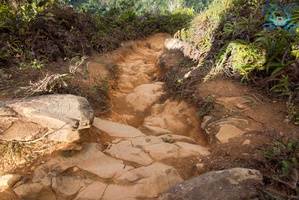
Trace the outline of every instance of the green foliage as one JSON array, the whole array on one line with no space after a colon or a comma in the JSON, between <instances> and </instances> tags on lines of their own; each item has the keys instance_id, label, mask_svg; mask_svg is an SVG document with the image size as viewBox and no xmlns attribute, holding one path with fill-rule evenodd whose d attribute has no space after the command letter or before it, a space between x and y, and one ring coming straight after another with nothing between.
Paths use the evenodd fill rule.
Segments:
<instances>
[{"instance_id":1,"label":"green foliage","mask_svg":"<svg viewBox=\"0 0 299 200\"><path fill-rule=\"evenodd\" d=\"M174 143L172 141L165 137L160 138L166 143Z\"/></svg>"},{"instance_id":2,"label":"green foliage","mask_svg":"<svg viewBox=\"0 0 299 200\"><path fill-rule=\"evenodd\" d=\"M285 199L283 198L291 199L299 195L298 169L299 153L299 140L295 137L287 137L283 138L276 139L276 141L267 145L266 145L259 150L259 154L263 156L264 159L262 161L263 169L261 169L264 174L267 178L268 184L270 184L278 190L273 191L265 189L264 192L266 197L272 196L275 199Z\"/></svg>"},{"instance_id":3,"label":"green foliage","mask_svg":"<svg viewBox=\"0 0 299 200\"><path fill-rule=\"evenodd\" d=\"M292 121L295 121L293 122L297 125L299 125L299 107L298 105L294 105L294 103L289 103L287 106L288 110L287 111L288 115L288 119Z\"/></svg>"},{"instance_id":4,"label":"green foliage","mask_svg":"<svg viewBox=\"0 0 299 200\"><path fill-rule=\"evenodd\" d=\"M55 61L61 58L72 58L79 55L83 56L94 51L102 52L111 50L117 48L123 40L128 40L135 39L155 33L160 32L167 32L172 34L180 29L188 26L188 22L193 18L193 12L189 9L180 9L176 11L163 14L147 14L143 16L138 16L133 7L135 6L134 1L111 1L103 2L112 6L107 15L98 14L92 15L86 12L80 12L76 11L71 8L55 3L60 1L45 1L17 1L16 6L11 5L7 3L0 7L0 63L7 65L20 65L21 68L40 68L49 61ZM35 52L34 58L27 52Z\"/></svg>"},{"instance_id":5,"label":"green foliage","mask_svg":"<svg viewBox=\"0 0 299 200\"><path fill-rule=\"evenodd\" d=\"M237 72L242 75L242 79L246 78L246 79L250 78L248 76L251 71L256 70L260 70L265 62L266 62L265 56L263 53L263 49L259 48L258 48L252 43L247 44L242 41L238 40L240 41L233 41L226 46L225 46L221 49L225 49L225 53L220 55L220 59L218 59L217 67L215 68L220 68L219 70L224 67L223 66L224 62L227 67L230 67Z\"/></svg>"},{"instance_id":6,"label":"green foliage","mask_svg":"<svg viewBox=\"0 0 299 200\"><path fill-rule=\"evenodd\" d=\"M266 10L265 15L262 15L266 1L251 0L247 1L243 0L215 0L206 11L205 10L192 21L189 29L181 29L175 35L175 37L189 43L185 54L191 58L197 61L210 71L206 75L205 80L214 76L225 73L226 75L237 77L241 80L249 82L269 93L269 96L283 98L290 98L294 101L299 102L299 95L296 88L299 87L298 79L299 75L298 67L299 53L299 29L295 26L295 31L289 31L285 28L281 27L276 27L270 31L263 27L271 12ZM287 10L291 14L293 21L299 25L299 14L298 10ZM298 2L291 0L286 5L299 6ZM279 2L281 6L286 6L283 2Z\"/></svg>"},{"instance_id":7,"label":"green foliage","mask_svg":"<svg viewBox=\"0 0 299 200\"><path fill-rule=\"evenodd\" d=\"M72 157L79 151L75 150L64 150L62 151L61 152L61 157L67 158Z\"/></svg>"},{"instance_id":8,"label":"green foliage","mask_svg":"<svg viewBox=\"0 0 299 200\"><path fill-rule=\"evenodd\" d=\"M75 6L79 10L83 10L95 14L101 14L105 15L116 16L121 15L124 11L129 10L134 11L136 15L140 16L147 13L158 14L164 14L175 11L177 9L187 8L192 9L197 12L201 11L209 5L213 1L211 0L163 0L158 1L152 0L141 0L143 1L135 0L106 0L102 1L94 0L80 0L82 1L75 0L71 0L68 4Z\"/></svg>"}]
</instances>

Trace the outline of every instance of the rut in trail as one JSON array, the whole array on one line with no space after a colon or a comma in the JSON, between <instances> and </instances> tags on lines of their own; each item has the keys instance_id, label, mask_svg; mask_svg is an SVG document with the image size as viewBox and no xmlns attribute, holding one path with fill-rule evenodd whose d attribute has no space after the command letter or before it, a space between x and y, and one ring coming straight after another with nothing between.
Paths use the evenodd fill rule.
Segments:
<instances>
[{"instance_id":1,"label":"rut in trail","mask_svg":"<svg viewBox=\"0 0 299 200\"><path fill-rule=\"evenodd\" d=\"M163 52L165 38L170 37L166 34L158 34L143 41L138 41L126 43L123 47L114 52L113 56L118 72L118 79L113 91L112 92L112 121L114 121L130 125L136 127L136 128L144 126L155 126L169 130L176 134L188 136L193 138L200 144L204 144L203 132L200 128L199 120L196 116L196 110L190 105L183 101L177 101L163 98L166 94L163 88L164 82L158 82L157 79L160 73L160 69L157 65L157 61L159 57Z\"/></svg>"}]
</instances>

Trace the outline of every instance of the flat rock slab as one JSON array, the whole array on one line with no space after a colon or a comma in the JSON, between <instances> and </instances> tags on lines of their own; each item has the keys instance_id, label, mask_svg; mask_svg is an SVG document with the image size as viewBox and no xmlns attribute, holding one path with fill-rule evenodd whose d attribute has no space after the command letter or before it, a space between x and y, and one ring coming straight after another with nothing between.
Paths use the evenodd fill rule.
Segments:
<instances>
[{"instance_id":1,"label":"flat rock slab","mask_svg":"<svg viewBox=\"0 0 299 200\"><path fill-rule=\"evenodd\" d=\"M133 138L143 136L145 136L141 131L131 126L117 123L100 119L96 117L94 119L93 126L94 126L100 130L108 134L109 136L119 138Z\"/></svg>"},{"instance_id":2,"label":"flat rock slab","mask_svg":"<svg viewBox=\"0 0 299 200\"><path fill-rule=\"evenodd\" d=\"M76 200L100 200L107 188L108 184L106 184L102 182L98 181L95 181L81 191L79 193L75 199Z\"/></svg>"},{"instance_id":3,"label":"flat rock slab","mask_svg":"<svg viewBox=\"0 0 299 200\"><path fill-rule=\"evenodd\" d=\"M145 152L141 149L137 147L132 146L132 142L128 140L124 140L126 141L122 141L116 144L112 144L109 149L106 149L105 152L106 153L115 158L124 160L140 164L141 165L150 165L154 161L150 156L149 154Z\"/></svg>"},{"instance_id":4,"label":"flat rock slab","mask_svg":"<svg viewBox=\"0 0 299 200\"><path fill-rule=\"evenodd\" d=\"M165 134L172 134L172 132L166 129L164 129L159 127L146 125L143 125L139 127L138 130L139 130L145 134L148 135L152 135L157 136Z\"/></svg>"},{"instance_id":5,"label":"flat rock slab","mask_svg":"<svg viewBox=\"0 0 299 200\"><path fill-rule=\"evenodd\" d=\"M258 194L256 188L256 186L262 182L262 176L260 172L256 170L251 169L239 168L230 169L221 171L214 171L201 175L197 177L178 184L171 188L164 194L158 200L209 200L227 200L232 199L236 200L249 199L256 197Z\"/></svg>"},{"instance_id":6,"label":"flat rock slab","mask_svg":"<svg viewBox=\"0 0 299 200\"><path fill-rule=\"evenodd\" d=\"M99 144L94 143L90 143L85 145L82 151L78 154L68 158L59 157L55 158L40 166L33 172L33 177L32 181L35 183L39 183L46 186L51 186L52 178L58 176L67 169L73 167L77 167L84 170L92 173L104 179L108 179L113 177L122 175L125 172L134 168L127 165L124 165L122 161L113 158L106 155L100 151Z\"/></svg>"},{"instance_id":7,"label":"flat rock slab","mask_svg":"<svg viewBox=\"0 0 299 200\"><path fill-rule=\"evenodd\" d=\"M52 188L56 195L60 197L63 197L67 199L73 198L78 193L81 188L85 187L85 184L83 179L79 177L71 176L57 176L59 177L54 177L52 180Z\"/></svg>"},{"instance_id":8,"label":"flat rock slab","mask_svg":"<svg viewBox=\"0 0 299 200\"><path fill-rule=\"evenodd\" d=\"M205 130L208 135L209 141L211 143L225 143L229 142L229 139L239 137L243 135L246 132L250 131L249 124L248 120L244 119L229 117L227 118L217 119L211 116L205 116L201 125L201 127Z\"/></svg>"},{"instance_id":9,"label":"flat rock slab","mask_svg":"<svg viewBox=\"0 0 299 200\"><path fill-rule=\"evenodd\" d=\"M109 185L102 199L112 200L131 199L137 198L138 199L152 198L156 198L164 192L170 187L178 183L184 181L179 175L176 169L170 166L165 165L161 163L154 163L151 165L131 170L116 179L120 183L127 183L127 186L121 185L114 185L116 184ZM131 184L136 183L133 185Z\"/></svg>"},{"instance_id":10,"label":"flat rock slab","mask_svg":"<svg viewBox=\"0 0 299 200\"><path fill-rule=\"evenodd\" d=\"M143 112L147 109L151 107L165 92L163 88L164 83L160 82L154 82L156 83L148 84L144 84L139 86L135 88L133 93L128 94L126 97L126 103L131 107L134 112Z\"/></svg>"},{"instance_id":11,"label":"flat rock slab","mask_svg":"<svg viewBox=\"0 0 299 200\"><path fill-rule=\"evenodd\" d=\"M229 141L229 139L242 136L245 133L242 130L232 125L228 124L226 124L221 127L219 131L216 135L216 138L222 143L228 143Z\"/></svg>"},{"instance_id":12,"label":"flat rock slab","mask_svg":"<svg viewBox=\"0 0 299 200\"><path fill-rule=\"evenodd\" d=\"M144 166L152 164L155 161L160 161L166 159L179 158L208 156L210 153L207 148L197 144L189 144L191 143L177 141L172 143L172 142L167 140L167 137L170 138L169 136L146 136L134 138L130 140L117 141L113 142L104 152L115 158L124 160L136 163ZM186 140L186 137L181 137ZM191 142L193 140L190 138ZM178 138L180 139L180 135Z\"/></svg>"},{"instance_id":13,"label":"flat rock slab","mask_svg":"<svg viewBox=\"0 0 299 200\"><path fill-rule=\"evenodd\" d=\"M25 200L56 200L56 194L50 188L46 188L42 185L38 183L26 183L14 188L14 191L20 199Z\"/></svg>"},{"instance_id":14,"label":"flat rock slab","mask_svg":"<svg viewBox=\"0 0 299 200\"><path fill-rule=\"evenodd\" d=\"M204 141L204 135L205 133L200 130L199 126L199 122L196 117L196 109L189 106L185 101L168 100L161 104L155 104L152 108L150 112L150 116L146 117L144 121L143 125L148 126L153 126L162 128L170 131L174 134L188 136L194 138L198 141Z\"/></svg>"},{"instance_id":15,"label":"flat rock slab","mask_svg":"<svg viewBox=\"0 0 299 200\"><path fill-rule=\"evenodd\" d=\"M78 140L80 137L79 131L83 129L89 128L93 120L93 111L89 103L85 98L72 95L64 95L57 94L53 95L47 95L29 98L22 100L14 100L0 103L0 130L2 133L0 139L7 140L29 140L35 137L46 135L51 140L72 142Z\"/></svg>"}]
</instances>

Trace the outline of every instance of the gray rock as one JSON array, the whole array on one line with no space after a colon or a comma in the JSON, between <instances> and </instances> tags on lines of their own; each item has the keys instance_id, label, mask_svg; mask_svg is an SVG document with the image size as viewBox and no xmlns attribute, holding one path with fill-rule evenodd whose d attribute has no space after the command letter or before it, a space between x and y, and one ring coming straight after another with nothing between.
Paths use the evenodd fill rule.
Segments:
<instances>
[{"instance_id":1,"label":"gray rock","mask_svg":"<svg viewBox=\"0 0 299 200\"><path fill-rule=\"evenodd\" d=\"M61 176L57 177L54 177L52 180L52 188L56 195L60 197L62 197L66 199L72 199L78 192L81 188L85 188L84 180L83 179L79 177L67 176Z\"/></svg>"},{"instance_id":2,"label":"gray rock","mask_svg":"<svg viewBox=\"0 0 299 200\"><path fill-rule=\"evenodd\" d=\"M255 186L262 182L262 176L259 171L251 169L239 168L230 169L221 171L214 171L201 175L197 177L176 185L171 188L164 194L158 200L237 200L254 198L257 194Z\"/></svg>"},{"instance_id":3,"label":"gray rock","mask_svg":"<svg viewBox=\"0 0 299 200\"><path fill-rule=\"evenodd\" d=\"M20 199L25 200L55 200L57 199L55 193L50 189L44 187L40 184L36 183L27 183L16 187L15 189L14 187L14 191Z\"/></svg>"},{"instance_id":4,"label":"gray rock","mask_svg":"<svg viewBox=\"0 0 299 200\"><path fill-rule=\"evenodd\" d=\"M80 130L89 128L94 118L91 106L85 98L72 95L57 95L47 95L29 98L22 100L15 100L0 103L0 139L7 140L30 140L34 137L39 137L45 135L51 140L72 142L79 139L80 134Z\"/></svg>"}]
</instances>

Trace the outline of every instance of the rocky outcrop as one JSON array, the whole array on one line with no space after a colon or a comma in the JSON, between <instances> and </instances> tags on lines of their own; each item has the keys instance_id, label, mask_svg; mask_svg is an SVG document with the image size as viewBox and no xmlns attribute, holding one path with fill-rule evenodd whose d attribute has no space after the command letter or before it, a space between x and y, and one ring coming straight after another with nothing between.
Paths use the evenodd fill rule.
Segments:
<instances>
[{"instance_id":1,"label":"rocky outcrop","mask_svg":"<svg viewBox=\"0 0 299 200\"><path fill-rule=\"evenodd\" d=\"M232 199L236 200L249 199L256 197L258 193L257 194L256 186L262 182L262 176L260 172L256 170L241 168L235 168L221 171L212 171L189 180L178 184L171 188L164 194L158 200L209 200L225 200Z\"/></svg>"},{"instance_id":2,"label":"rocky outcrop","mask_svg":"<svg viewBox=\"0 0 299 200\"><path fill-rule=\"evenodd\" d=\"M145 163L148 166L134 167L123 163L123 161L113 158L103 153L99 144L93 143L85 145L80 153L72 157L66 158L60 157L54 158L37 168L33 173L32 178L24 177L17 183L13 185L13 189L19 198L29 200L68 199L87 199L94 200L103 198L109 200L144 198L150 197L155 198L162 194L170 187L178 183L183 181L179 174L175 168L152 160L151 164ZM131 142L134 144L147 144L146 139L140 138ZM19 177L15 177L14 180L10 179L15 183ZM120 149L125 152L127 148ZM153 143L157 142L153 137Z\"/></svg>"},{"instance_id":3,"label":"rocky outcrop","mask_svg":"<svg viewBox=\"0 0 299 200\"><path fill-rule=\"evenodd\" d=\"M205 147L198 145L193 138L181 135L177 135L166 129L152 126L144 126L138 130L131 126L105 120L95 118L94 125L101 130L100 135L103 131L112 138L115 138L105 150L101 144L95 143L86 143L81 150L69 157L64 157L60 156L50 159L45 163L38 166L33 172L31 176L16 176L2 177L7 183L10 182L8 189L12 189L18 198L28 200L70 199L85 200L92 200L101 199L112 200L157 198L169 188L174 185L183 181L177 160L185 159L186 164L192 168L196 168L196 164L200 163L201 158L210 154L209 150ZM194 163L188 161L189 158L194 158L198 161ZM147 136L140 130L146 130Z\"/></svg>"},{"instance_id":4,"label":"rocky outcrop","mask_svg":"<svg viewBox=\"0 0 299 200\"><path fill-rule=\"evenodd\" d=\"M70 142L78 140L80 137L80 131L83 129L89 128L93 120L93 112L91 107L85 98L72 95L45 95L43 96L33 97L28 99L3 102L0 105L0 139L5 140L30 140L37 137L41 137L45 136L49 139L59 141L65 141Z\"/></svg>"}]
</instances>

